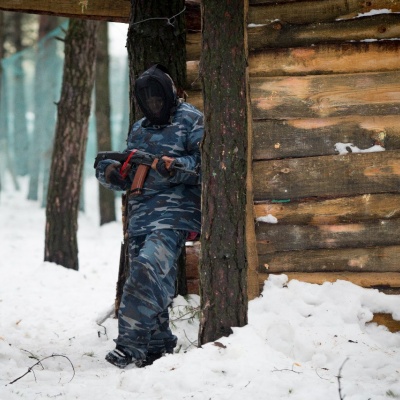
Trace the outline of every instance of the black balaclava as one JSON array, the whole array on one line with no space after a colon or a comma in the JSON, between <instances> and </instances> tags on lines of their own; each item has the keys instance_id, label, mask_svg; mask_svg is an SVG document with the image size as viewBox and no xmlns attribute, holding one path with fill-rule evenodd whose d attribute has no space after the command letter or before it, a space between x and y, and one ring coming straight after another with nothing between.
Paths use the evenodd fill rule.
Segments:
<instances>
[{"instance_id":1,"label":"black balaclava","mask_svg":"<svg viewBox=\"0 0 400 400\"><path fill-rule=\"evenodd\" d=\"M137 101L142 112L152 125L160 126L169 124L171 115L174 113L179 103L179 99L177 95L175 86L166 68L159 64L156 64L147 70L136 80L134 90Z\"/></svg>"}]
</instances>

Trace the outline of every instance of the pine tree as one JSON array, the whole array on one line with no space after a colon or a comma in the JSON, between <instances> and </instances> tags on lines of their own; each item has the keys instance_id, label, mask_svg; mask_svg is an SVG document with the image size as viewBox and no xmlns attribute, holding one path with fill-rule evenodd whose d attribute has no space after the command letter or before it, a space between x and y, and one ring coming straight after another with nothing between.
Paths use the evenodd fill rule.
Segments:
<instances>
[{"instance_id":1,"label":"pine tree","mask_svg":"<svg viewBox=\"0 0 400 400\"><path fill-rule=\"evenodd\" d=\"M91 96L94 82L95 70L96 42L96 33L98 22L82 20L71 20L65 40L65 59L61 97L58 105L57 122L49 185L46 212L45 247L45 261L54 262L68 268L78 270L77 224L84 158L86 148L91 101Z\"/></svg>"}]
</instances>

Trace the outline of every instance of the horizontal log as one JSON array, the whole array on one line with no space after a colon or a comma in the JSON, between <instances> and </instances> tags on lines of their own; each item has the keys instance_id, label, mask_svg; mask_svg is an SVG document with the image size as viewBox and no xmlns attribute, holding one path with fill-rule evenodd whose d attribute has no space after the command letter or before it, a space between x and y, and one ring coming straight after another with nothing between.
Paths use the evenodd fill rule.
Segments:
<instances>
[{"instance_id":1,"label":"horizontal log","mask_svg":"<svg viewBox=\"0 0 400 400\"><path fill-rule=\"evenodd\" d=\"M400 288L400 273L346 273L292 273L286 274L290 280L296 280L316 284L322 284L326 282L334 282L338 280L350 281L356 285L367 288L372 288L380 286L390 288ZM259 274L259 279L260 285L264 285L264 283L268 278L269 274Z\"/></svg>"},{"instance_id":2,"label":"horizontal log","mask_svg":"<svg viewBox=\"0 0 400 400\"><path fill-rule=\"evenodd\" d=\"M190 103L196 107L200 110L203 111L204 107L203 102L202 92L200 91L198 91L186 90L187 97L186 101Z\"/></svg>"},{"instance_id":3,"label":"horizontal log","mask_svg":"<svg viewBox=\"0 0 400 400\"><path fill-rule=\"evenodd\" d=\"M263 77L280 76L333 74L371 72L395 71L400 69L400 40L398 41L386 41L363 43L356 42L348 43L322 44L311 47L279 49L266 49L262 52L250 53L249 58L249 73L251 77ZM192 60L187 62L188 88L194 90L201 90L201 83L199 77L199 61L191 55L187 58ZM193 47L186 50L191 54L195 54L200 58L200 41L196 41L196 37L200 39L199 35L193 35ZM198 49L194 48L197 44Z\"/></svg>"},{"instance_id":4,"label":"horizontal log","mask_svg":"<svg viewBox=\"0 0 400 400\"><path fill-rule=\"evenodd\" d=\"M131 6L131 0L120 0L82 1L77 0L73 1L67 0L48 1L42 0L26 0L22 1L10 0L1 0L0 6L0 10L9 11L60 16L71 18L78 18L127 23L129 22ZM185 0L185 5L186 9L185 11L187 30L200 31L201 27L200 8L200 0Z\"/></svg>"},{"instance_id":5,"label":"horizontal log","mask_svg":"<svg viewBox=\"0 0 400 400\"><path fill-rule=\"evenodd\" d=\"M188 293L189 294L193 294L200 295L199 283L199 279L188 279L187 283Z\"/></svg>"},{"instance_id":6,"label":"horizontal log","mask_svg":"<svg viewBox=\"0 0 400 400\"><path fill-rule=\"evenodd\" d=\"M386 194L369 194L352 197L344 197L325 200L317 199L300 202L254 204L254 213L256 218L264 217L270 214L276 218L279 225L312 225L337 224L359 222L365 222L380 219L391 219L400 218L400 194L384 193Z\"/></svg>"},{"instance_id":7,"label":"horizontal log","mask_svg":"<svg viewBox=\"0 0 400 400\"><path fill-rule=\"evenodd\" d=\"M131 7L130 0L103 0L101 3L97 1L77 1L63 0L51 1L29 0L20 1L12 0L1 0L0 6L0 10L38 14L61 16L71 18L79 18L108 21L113 22L129 22L129 16Z\"/></svg>"},{"instance_id":8,"label":"horizontal log","mask_svg":"<svg viewBox=\"0 0 400 400\"><path fill-rule=\"evenodd\" d=\"M365 2L361 2L358 0L335 0L323 1L308 0L295 2L291 1L270 3L249 7L249 14L248 19L249 23L260 24L264 24L279 20L285 22L296 24L304 24L316 22L322 22L335 21L339 19L348 19L355 17L359 14L366 13L372 10L387 9L392 9L393 12L400 11L400 4L391 0L377 0Z\"/></svg>"},{"instance_id":9,"label":"horizontal log","mask_svg":"<svg viewBox=\"0 0 400 400\"><path fill-rule=\"evenodd\" d=\"M336 117L351 117L355 115L366 116L395 116L399 114L400 106L400 72L395 70L390 72L349 74L279 77L270 77L266 78L256 77L250 79L250 83L253 119L301 119ZM200 91L191 89L187 91L195 98L198 104L202 103Z\"/></svg>"},{"instance_id":10,"label":"horizontal log","mask_svg":"<svg viewBox=\"0 0 400 400\"><path fill-rule=\"evenodd\" d=\"M400 272L399 253L400 255L400 246L386 246L382 247L368 248L336 249L311 250L276 252L269 254L263 254L259 256L259 273L282 273L295 272L299 273L324 272Z\"/></svg>"},{"instance_id":11,"label":"horizontal log","mask_svg":"<svg viewBox=\"0 0 400 400\"><path fill-rule=\"evenodd\" d=\"M201 34L199 33L188 33L186 36L186 58L188 61L199 60L201 55Z\"/></svg>"},{"instance_id":12,"label":"horizontal log","mask_svg":"<svg viewBox=\"0 0 400 400\"><path fill-rule=\"evenodd\" d=\"M383 152L350 154L338 156L328 156L253 162L254 201L298 199L317 196L326 198L331 197L353 196L363 194L385 193L389 192L400 193L400 151L393 150Z\"/></svg>"},{"instance_id":13,"label":"horizontal log","mask_svg":"<svg viewBox=\"0 0 400 400\"><path fill-rule=\"evenodd\" d=\"M291 77L251 78L250 82L253 119L260 119L318 118L355 115L398 115L400 110L400 71L390 71L392 72L349 74L304 76Z\"/></svg>"},{"instance_id":14,"label":"horizontal log","mask_svg":"<svg viewBox=\"0 0 400 400\"><path fill-rule=\"evenodd\" d=\"M400 331L400 321L394 319L392 315L393 314L385 313L375 313L371 322L369 323L375 323L378 325L382 325L387 327L389 331L393 333L398 332Z\"/></svg>"},{"instance_id":15,"label":"horizontal log","mask_svg":"<svg viewBox=\"0 0 400 400\"><path fill-rule=\"evenodd\" d=\"M372 10L389 9L393 12L400 12L400 5L392 0L373 0L366 2L360 2L356 0L341 0L319 1L312 0L297 2L286 1L255 1L250 3L248 21L254 24L263 24L278 20L291 23L299 24L328 21L334 21L345 18L353 18L359 14L366 13ZM32 0L17 1L13 0L1 0L0 10L13 11L41 14L52 14L62 16L81 18L100 19L118 22L129 22L130 6L130 0L118 0L102 2L90 2L78 1L74 2L62 0L55 2ZM200 0L185 0L186 23L189 30L201 30Z\"/></svg>"},{"instance_id":16,"label":"horizontal log","mask_svg":"<svg viewBox=\"0 0 400 400\"><path fill-rule=\"evenodd\" d=\"M257 120L253 122L253 160L277 159L293 157L304 157L339 154L335 146L338 143L351 143L359 149L364 150L368 149L375 145L381 146L387 150L393 150L400 149L400 115L390 116L365 116L354 115L345 117L318 118L283 120Z\"/></svg>"},{"instance_id":17,"label":"horizontal log","mask_svg":"<svg viewBox=\"0 0 400 400\"><path fill-rule=\"evenodd\" d=\"M198 279L199 277L199 268L200 246L200 242L195 242L194 245L190 246L186 246L186 276L188 280L193 279Z\"/></svg>"},{"instance_id":18,"label":"horizontal log","mask_svg":"<svg viewBox=\"0 0 400 400\"><path fill-rule=\"evenodd\" d=\"M259 256L279 252L324 249L363 248L370 247L395 246L400 245L400 219L394 219L392 220L378 220L370 222L347 224L325 225L287 225L260 223L256 225L257 252Z\"/></svg>"},{"instance_id":19,"label":"horizontal log","mask_svg":"<svg viewBox=\"0 0 400 400\"><path fill-rule=\"evenodd\" d=\"M345 20L327 23L316 23L305 25L297 25L276 21L268 25L249 27L247 31L248 35L249 51L254 51L269 48L289 48L306 46L310 46L321 43L334 43L354 40L359 41L374 39L378 40L389 39L395 39L400 37L400 15L396 14L382 14L369 17L358 18L353 20Z\"/></svg>"},{"instance_id":20,"label":"horizontal log","mask_svg":"<svg viewBox=\"0 0 400 400\"><path fill-rule=\"evenodd\" d=\"M250 76L272 76L329 74L392 71L400 69L400 40L396 41L392 40L390 41L338 43L328 44L319 44L309 47L274 49L266 49L261 52L254 52L250 53L249 62L249 70Z\"/></svg>"}]
</instances>

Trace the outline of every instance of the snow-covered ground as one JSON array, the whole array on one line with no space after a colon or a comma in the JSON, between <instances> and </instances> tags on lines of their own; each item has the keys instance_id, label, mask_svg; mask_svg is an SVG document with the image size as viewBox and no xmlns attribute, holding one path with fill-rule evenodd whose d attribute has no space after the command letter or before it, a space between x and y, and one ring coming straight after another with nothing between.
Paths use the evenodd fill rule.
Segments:
<instances>
[{"instance_id":1,"label":"snow-covered ground","mask_svg":"<svg viewBox=\"0 0 400 400\"><path fill-rule=\"evenodd\" d=\"M121 238L121 226L118 221L99 228L96 181L90 178L86 186L86 212L79 216L79 250L80 270L76 272L48 262L43 262L45 213L39 202L26 201L27 181L21 179L21 190L17 193L8 179L0 199L0 400L23 399L33 400L46 399L119 400L123 399L264 400L285 399L308 400L369 400L400 398L400 333L391 333L384 327L368 323L375 312L391 312L396 319L400 319L400 296L389 296L341 281L320 286L293 281L288 283L285 275L273 277L266 282L262 296L249 303L249 325L235 329L232 335L200 348L196 347L198 326L197 309L200 300L195 294L186 299L178 296L173 306L174 330L179 338L177 353L163 358L143 369L131 368L121 370L104 361L105 354L113 348L117 330L116 319L106 317L113 308Z\"/></svg>"}]
</instances>

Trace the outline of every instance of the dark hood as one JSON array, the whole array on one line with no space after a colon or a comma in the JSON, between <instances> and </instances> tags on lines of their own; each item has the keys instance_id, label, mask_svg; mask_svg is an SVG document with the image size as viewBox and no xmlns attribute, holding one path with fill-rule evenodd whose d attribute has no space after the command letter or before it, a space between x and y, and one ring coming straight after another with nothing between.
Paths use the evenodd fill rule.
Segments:
<instances>
[{"instance_id":1,"label":"dark hood","mask_svg":"<svg viewBox=\"0 0 400 400\"><path fill-rule=\"evenodd\" d=\"M166 125L170 123L170 118L179 104L179 100L174 83L168 73L167 69L160 64L156 64L144 72L136 81L134 91L139 106L145 116L150 122L153 125Z\"/></svg>"}]
</instances>

